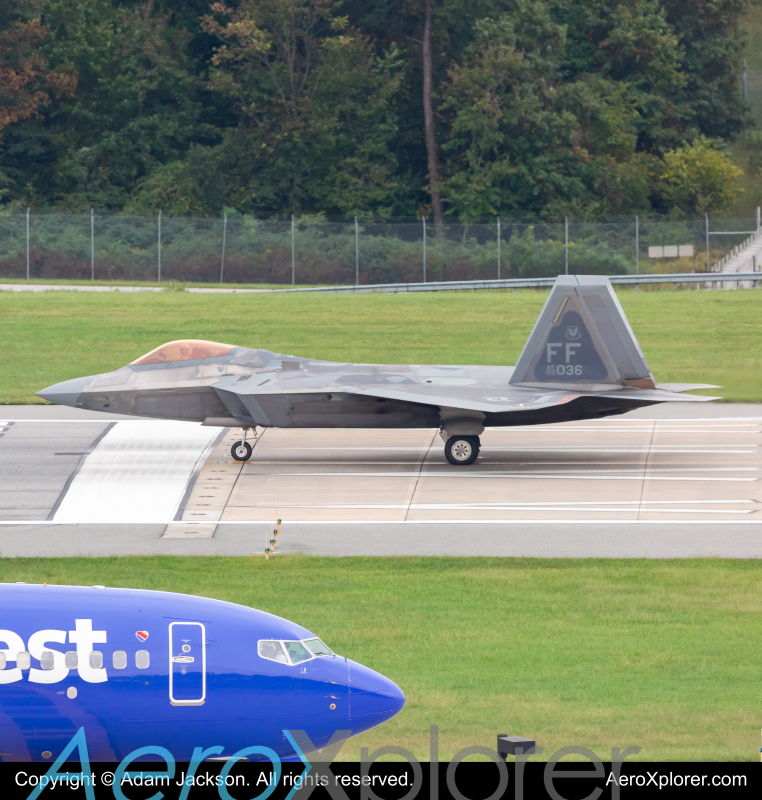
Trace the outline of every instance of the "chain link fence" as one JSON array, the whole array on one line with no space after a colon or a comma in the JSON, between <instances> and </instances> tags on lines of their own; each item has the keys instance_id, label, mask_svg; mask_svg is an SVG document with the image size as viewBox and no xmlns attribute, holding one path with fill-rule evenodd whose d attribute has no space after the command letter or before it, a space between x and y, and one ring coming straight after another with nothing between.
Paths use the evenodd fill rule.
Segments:
<instances>
[{"instance_id":1,"label":"chain link fence","mask_svg":"<svg viewBox=\"0 0 762 800\"><path fill-rule=\"evenodd\" d=\"M131 281L281 285L338 285L547 277L566 273L611 275L704 272L759 229L759 211L756 219L703 219L676 221L638 217L596 222L577 221L516 223L498 219L469 225L450 220L437 227L429 220L398 220L385 222L329 221L318 219L264 220L229 212L219 218L151 217L6 211L0 214L0 279Z\"/></svg>"}]
</instances>

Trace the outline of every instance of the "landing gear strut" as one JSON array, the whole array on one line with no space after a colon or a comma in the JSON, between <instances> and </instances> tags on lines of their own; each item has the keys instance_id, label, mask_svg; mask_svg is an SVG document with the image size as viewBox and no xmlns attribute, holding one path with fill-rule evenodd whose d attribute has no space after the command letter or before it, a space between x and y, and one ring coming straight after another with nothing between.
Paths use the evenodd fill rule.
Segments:
<instances>
[{"instance_id":1,"label":"landing gear strut","mask_svg":"<svg viewBox=\"0 0 762 800\"><path fill-rule=\"evenodd\" d=\"M479 454L480 446L480 441L479 436L459 435L453 435L448 438L445 445L445 456L450 463L457 466L469 465L475 462Z\"/></svg>"},{"instance_id":2,"label":"landing gear strut","mask_svg":"<svg viewBox=\"0 0 762 800\"><path fill-rule=\"evenodd\" d=\"M231 449L231 455L234 460L243 462L247 461L251 458L253 450L251 445L246 441L247 429L243 428L243 440L240 440L234 443Z\"/></svg>"}]
</instances>

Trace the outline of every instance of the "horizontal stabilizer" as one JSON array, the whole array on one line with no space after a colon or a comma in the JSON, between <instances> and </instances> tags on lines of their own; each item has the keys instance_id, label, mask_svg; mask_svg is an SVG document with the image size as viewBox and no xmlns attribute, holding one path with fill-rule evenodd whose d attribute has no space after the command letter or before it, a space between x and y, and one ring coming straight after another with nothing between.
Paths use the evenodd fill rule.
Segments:
<instances>
[{"instance_id":1,"label":"horizontal stabilizer","mask_svg":"<svg viewBox=\"0 0 762 800\"><path fill-rule=\"evenodd\" d=\"M660 383L656 385L657 389L676 393L680 393L702 389L713 389L722 388L721 386L708 384L667 383Z\"/></svg>"}]
</instances>

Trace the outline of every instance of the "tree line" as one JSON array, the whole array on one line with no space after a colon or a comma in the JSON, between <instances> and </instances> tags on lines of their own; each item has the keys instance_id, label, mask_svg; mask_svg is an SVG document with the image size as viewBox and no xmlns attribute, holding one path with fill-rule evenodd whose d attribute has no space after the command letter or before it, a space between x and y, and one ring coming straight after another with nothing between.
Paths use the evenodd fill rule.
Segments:
<instances>
[{"instance_id":1,"label":"tree line","mask_svg":"<svg viewBox=\"0 0 762 800\"><path fill-rule=\"evenodd\" d=\"M0 0L0 206L139 213L162 209L165 213L216 216L226 207L261 217L286 217L290 214L374 218L453 216L467 222L501 215L514 219L642 213L681 214L724 210L738 197L738 174L727 148L750 122L740 91L741 18L751 0L327 0Z\"/></svg>"}]
</instances>

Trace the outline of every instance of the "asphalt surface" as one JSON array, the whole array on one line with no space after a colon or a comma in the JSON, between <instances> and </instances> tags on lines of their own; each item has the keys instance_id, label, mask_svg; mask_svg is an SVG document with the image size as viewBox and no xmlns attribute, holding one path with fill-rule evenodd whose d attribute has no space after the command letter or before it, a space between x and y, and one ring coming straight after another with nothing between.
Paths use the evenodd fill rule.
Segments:
<instances>
[{"instance_id":1,"label":"asphalt surface","mask_svg":"<svg viewBox=\"0 0 762 800\"><path fill-rule=\"evenodd\" d=\"M277 516L283 519L277 550L328 555L467 555L593 557L762 557L762 487L759 448L762 444L762 406L739 404L664 404L611 420L552 426L490 430L483 435L483 457L471 468L453 468L444 460L441 441L434 431L266 431L255 445L253 459L243 466L228 455L237 431L213 430L182 449L170 435L159 436L122 418L52 406L0 406L0 555L7 556L148 554L153 553L250 555L263 553ZM96 502L107 486L125 487L118 503ZM170 464L174 479L160 490L156 477ZM145 508L164 509L155 522ZM130 446L106 446L121 436ZM163 423L159 430L172 432L174 423Z\"/></svg>"}]
</instances>

